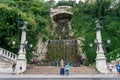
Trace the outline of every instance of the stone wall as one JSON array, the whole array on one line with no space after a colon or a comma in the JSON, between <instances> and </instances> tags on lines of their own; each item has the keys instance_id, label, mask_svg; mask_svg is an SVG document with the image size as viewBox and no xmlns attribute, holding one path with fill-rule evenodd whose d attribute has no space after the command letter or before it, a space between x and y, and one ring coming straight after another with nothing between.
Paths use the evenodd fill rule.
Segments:
<instances>
[{"instance_id":1,"label":"stone wall","mask_svg":"<svg viewBox=\"0 0 120 80\"><path fill-rule=\"evenodd\" d=\"M40 36L38 43L37 42L37 47L36 52L34 52L32 53L38 57L38 60L44 60L45 58L45 54L47 50L47 43L49 42L45 41L47 42L43 42L41 37Z\"/></svg>"}]
</instances>

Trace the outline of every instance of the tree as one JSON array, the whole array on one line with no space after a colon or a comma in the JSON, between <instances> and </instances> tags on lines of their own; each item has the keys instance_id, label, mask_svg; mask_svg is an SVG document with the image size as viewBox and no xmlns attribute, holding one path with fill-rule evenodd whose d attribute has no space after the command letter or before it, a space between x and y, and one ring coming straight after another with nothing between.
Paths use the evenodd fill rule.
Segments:
<instances>
[{"instance_id":1,"label":"tree","mask_svg":"<svg viewBox=\"0 0 120 80\"><path fill-rule=\"evenodd\" d=\"M12 49L15 47L12 45L12 41L14 40L16 41L16 45L19 45L20 44L20 40L21 32L20 27L23 26L19 24L18 21L18 20L22 18L24 20L28 23L27 27L29 31L27 33L27 40L34 45L34 48L38 40L39 35L40 36L42 36L43 40L46 40L51 36L49 30L48 32L49 28L49 25L51 25L50 21L51 22L49 14L50 12L50 7L45 3L41 1L35 0L13 0L15 1L10 1L10 3L8 3L4 1L4 3L0 3L0 32L1 32L0 36L1 40L0 39L1 43L1 47L2 47L17 54L18 51L16 49ZM30 54L33 49L32 49L28 51L27 52L27 57L29 61L32 56L32 54Z\"/></svg>"}]
</instances>

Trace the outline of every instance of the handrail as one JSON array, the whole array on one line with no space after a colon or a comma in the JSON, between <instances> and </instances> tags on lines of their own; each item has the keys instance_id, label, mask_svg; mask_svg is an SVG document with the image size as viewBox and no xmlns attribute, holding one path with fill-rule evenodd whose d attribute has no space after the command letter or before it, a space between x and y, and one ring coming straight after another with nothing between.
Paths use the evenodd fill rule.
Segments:
<instances>
[{"instance_id":1,"label":"handrail","mask_svg":"<svg viewBox=\"0 0 120 80\"><path fill-rule=\"evenodd\" d=\"M17 60L17 55L9 51L2 48L0 48L0 56L2 56L10 60L15 61Z\"/></svg>"}]
</instances>

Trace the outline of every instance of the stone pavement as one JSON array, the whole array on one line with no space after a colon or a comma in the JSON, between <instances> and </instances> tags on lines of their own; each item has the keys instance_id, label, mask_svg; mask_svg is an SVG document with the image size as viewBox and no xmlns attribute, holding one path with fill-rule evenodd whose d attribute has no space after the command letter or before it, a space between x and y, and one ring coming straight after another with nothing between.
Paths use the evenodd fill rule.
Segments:
<instances>
[{"instance_id":1,"label":"stone pavement","mask_svg":"<svg viewBox=\"0 0 120 80\"><path fill-rule=\"evenodd\" d=\"M23 79L27 78L25 79L29 78L33 78L46 79L66 79L64 78L69 79L82 79L80 78L85 79L96 78L100 79L98 78L107 78L105 79L114 78L119 78L120 79L120 77L119 77L115 74L71 74L67 76L66 75L62 76L54 74L13 74L15 75L11 74L0 74L0 78L4 79L7 78L22 78L20 79L25 78Z\"/></svg>"},{"instance_id":2,"label":"stone pavement","mask_svg":"<svg viewBox=\"0 0 120 80\"><path fill-rule=\"evenodd\" d=\"M25 73L20 75L21 74L17 74L7 73L8 74L4 73L0 73L0 80L74 80L72 79L77 80L120 80L120 76L119 78L116 73L112 74L101 74L95 71L95 69L91 67L81 66L83 67L71 67L70 74L69 76L63 75L65 76L60 76L59 73L59 68L61 67L47 67L35 66L31 68L26 72Z\"/></svg>"}]
</instances>

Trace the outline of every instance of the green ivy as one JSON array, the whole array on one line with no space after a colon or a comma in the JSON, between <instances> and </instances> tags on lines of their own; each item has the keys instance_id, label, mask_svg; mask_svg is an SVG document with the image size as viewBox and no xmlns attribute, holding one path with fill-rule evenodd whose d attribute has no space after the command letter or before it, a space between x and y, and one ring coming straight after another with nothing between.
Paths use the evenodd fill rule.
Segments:
<instances>
[{"instance_id":1,"label":"green ivy","mask_svg":"<svg viewBox=\"0 0 120 80\"><path fill-rule=\"evenodd\" d=\"M0 4L0 33L1 31L0 38L1 39L0 42L1 42L0 45L2 47L17 54L18 52L18 50L13 48L17 48L20 43L20 39L21 33L20 27L22 27L22 25L18 23L18 20L22 18L24 20L29 24L27 26L28 30L27 34L28 46L30 45L28 44L33 44L33 48L36 46L38 39L39 36L43 37L43 39L44 41L50 38L51 34L50 36L49 26L51 25L51 21L49 16L50 12L50 6L46 5L43 4L47 4L45 2L34 0L11 0L11 2L10 0L8 4L6 1L2 1ZM32 56L32 52L34 49L31 49L27 51L27 58L29 62ZM12 43L13 40L15 40L17 46L13 46Z\"/></svg>"}]
</instances>

